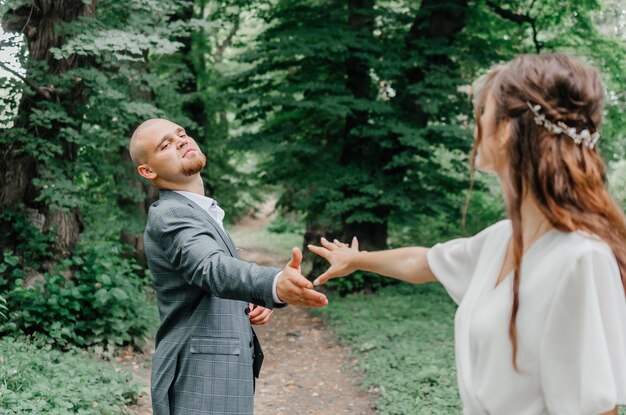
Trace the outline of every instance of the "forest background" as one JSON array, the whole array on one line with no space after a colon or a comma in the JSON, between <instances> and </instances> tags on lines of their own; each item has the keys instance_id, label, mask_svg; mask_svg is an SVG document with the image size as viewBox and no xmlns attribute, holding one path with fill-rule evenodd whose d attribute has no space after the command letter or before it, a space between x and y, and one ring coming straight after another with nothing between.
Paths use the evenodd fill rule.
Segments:
<instances>
[{"instance_id":1,"label":"forest background","mask_svg":"<svg viewBox=\"0 0 626 415\"><path fill-rule=\"evenodd\" d=\"M600 68L608 92L600 150L608 166L610 188L623 207L626 201L626 6L620 0L421 0L127 0L0 0L3 35L0 93L0 351L23 348L50 352L85 350L114 353L115 347L138 343L155 328L155 307L141 239L147 210L158 195L148 183L139 180L126 150L131 133L142 120L165 116L186 128L209 158L203 177L207 193L224 208L228 224L255 211L268 197L277 198L277 215L267 232L291 234L302 247L324 236L345 240L356 234L367 251L407 245L432 245L438 241L474 233L504 216L502 199L495 178L478 173L464 227L463 208L470 185L469 154L473 141L473 114L468 92L470 83L493 65L523 53L565 52L574 54ZM374 322L375 314L356 316L343 306L373 301L366 295L379 290L378 301L419 296L424 310L449 300L437 289L384 288L385 280L361 273L328 286L336 293L338 306L325 313L346 342L361 342L368 328L355 329L351 318ZM26 405L23 392L31 390L39 363L31 358L13 356L23 367L0 365L0 407ZM430 396L419 389L445 376L453 391L454 375L426 371L417 383L383 394L381 408L388 413L402 413ZM134 398L132 389L109 378L111 407ZM401 313L390 319L408 332L385 335L410 338L414 315ZM317 276L325 265L308 254L304 256L309 276ZM48 406L57 391L35 390ZM371 340L363 351L365 361L378 347ZM459 400L453 393L443 399L456 409ZM71 398L56 396L60 407ZM66 413L80 413L75 402ZM454 312L451 303L445 303L448 315ZM381 324L370 325L380 335Z\"/></svg>"}]
</instances>

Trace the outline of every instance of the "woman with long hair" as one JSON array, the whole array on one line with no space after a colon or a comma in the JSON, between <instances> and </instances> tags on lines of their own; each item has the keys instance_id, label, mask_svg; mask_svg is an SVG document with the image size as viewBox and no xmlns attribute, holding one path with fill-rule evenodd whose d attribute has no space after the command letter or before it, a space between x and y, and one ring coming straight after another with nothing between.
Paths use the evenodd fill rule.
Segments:
<instances>
[{"instance_id":1,"label":"woman with long hair","mask_svg":"<svg viewBox=\"0 0 626 415\"><path fill-rule=\"evenodd\" d=\"M504 65L498 65L474 84L474 106L477 124L475 145L471 156L471 167L497 174L502 188L508 217L472 237L440 243L431 248L411 247L375 252L359 251L356 237L350 245L322 239L322 246L308 247L329 262L329 269L316 280L317 285L361 269L412 283L440 281L458 306L455 319L455 345L458 383L465 414L525 414L617 414L617 405L626 404L626 221L623 213L607 192L605 168L597 149L603 112L603 89L598 72L587 64L564 54L523 55Z\"/></svg>"}]
</instances>

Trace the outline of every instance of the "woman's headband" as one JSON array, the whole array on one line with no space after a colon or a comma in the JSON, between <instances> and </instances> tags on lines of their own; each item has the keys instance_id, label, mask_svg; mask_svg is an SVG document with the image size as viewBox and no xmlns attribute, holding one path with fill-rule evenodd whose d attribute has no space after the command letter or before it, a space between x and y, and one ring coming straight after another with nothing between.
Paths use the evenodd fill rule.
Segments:
<instances>
[{"instance_id":1,"label":"woman's headband","mask_svg":"<svg viewBox=\"0 0 626 415\"><path fill-rule=\"evenodd\" d=\"M540 113L542 107L539 105L533 105L528 101L525 102L533 114L535 123L542 126L549 131L556 134L564 134L571 138L578 145L583 144L593 150L601 135L597 131L591 134L588 129L584 129L578 133L576 129L568 126L559 120L556 124L547 119L545 115Z\"/></svg>"}]
</instances>

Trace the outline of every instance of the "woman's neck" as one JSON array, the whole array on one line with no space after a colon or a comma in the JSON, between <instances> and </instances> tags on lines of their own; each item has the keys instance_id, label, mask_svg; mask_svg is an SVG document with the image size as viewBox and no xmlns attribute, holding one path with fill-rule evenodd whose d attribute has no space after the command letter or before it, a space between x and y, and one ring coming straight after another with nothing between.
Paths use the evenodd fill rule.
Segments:
<instances>
[{"instance_id":1,"label":"woman's neck","mask_svg":"<svg viewBox=\"0 0 626 415\"><path fill-rule=\"evenodd\" d=\"M522 201L520 212L522 223L522 235L524 247L528 247L543 234L552 229L552 225L543 213L540 208L534 197L529 194L526 194Z\"/></svg>"},{"instance_id":2,"label":"woman's neck","mask_svg":"<svg viewBox=\"0 0 626 415\"><path fill-rule=\"evenodd\" d=\"M520 212L522 227L522 235L524 248L525 250L537 239L552 228L551 224L540 208L535 198L526 187L520 208ZM497 174L504 194L509 194L513 192L510 186L511 181L509 177L509 169L503 168L496 172Z\"/></svg>"}]
</instances>

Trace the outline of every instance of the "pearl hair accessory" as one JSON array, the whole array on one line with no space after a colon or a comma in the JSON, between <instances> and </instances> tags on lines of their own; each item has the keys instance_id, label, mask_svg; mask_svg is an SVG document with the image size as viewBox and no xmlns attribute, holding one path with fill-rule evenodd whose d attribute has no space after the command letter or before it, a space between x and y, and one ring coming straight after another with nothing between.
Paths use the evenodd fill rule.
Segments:
<instances>
[{"instance_id":1,"label":"pearl hair accessory","mask_svg":"<svg viewBox=\"0 0 626 415\"><path fill-rule=\"evenodd\" d=\"M526 101L527 106L529 107L534 116L534 120L537 125L542 125L547 130L556 134L564 134L571 138L578 145L583 144L593 150L600 137L599 132L590 133L588 129L584 129L579 133L573 128L568 126L559 120L556 124L548 120L545 115L540 113L542 107L539 105L533 105L528 101Z\"/></svg>"}]
</instances>

